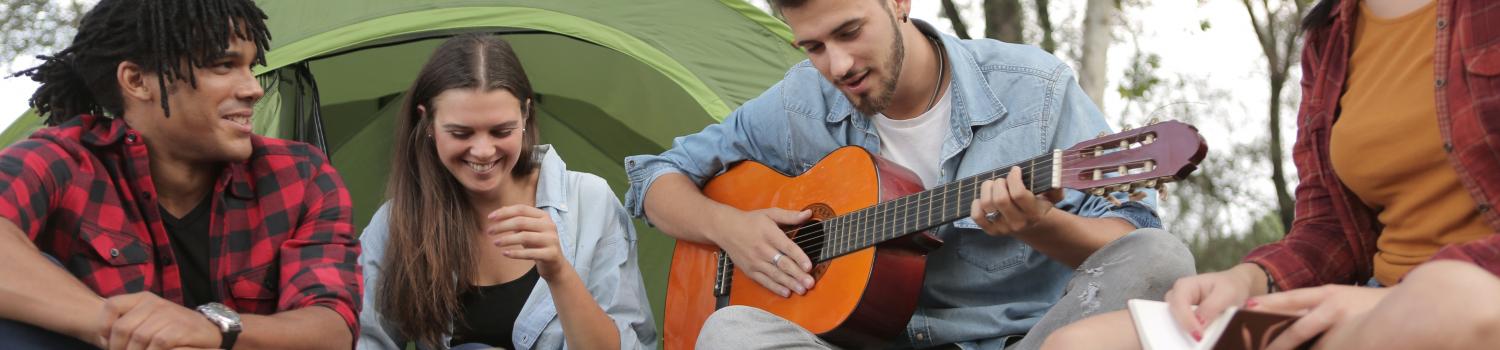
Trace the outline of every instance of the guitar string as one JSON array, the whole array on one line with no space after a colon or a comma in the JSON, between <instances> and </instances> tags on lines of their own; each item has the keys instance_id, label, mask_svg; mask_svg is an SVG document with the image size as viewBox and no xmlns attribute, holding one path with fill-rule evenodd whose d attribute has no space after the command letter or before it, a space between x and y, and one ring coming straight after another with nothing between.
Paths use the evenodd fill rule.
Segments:
<instances>
[{"instance_id":1,"label":"guitar string","mask_svg":"<svg viewBox=\"0 0 1500 350\"><path fill-rule=\"evenodd\" d=\"M977 180L985 177L981 176L969 177L954 182L957 186L945 186L936 192L921 192L925 194L910 195L877 204L867 208L848 213L838 217L848 218L857 215L874 215L878 217L888 217L893 216L897 210L906 210L906 207L910 205L912 201L924 201L931 202L936 193L940 193L946 198L950 193L955 192L962 195L969 190L978 191L978 187L982 187L982 181L976 181ZM1035 175L1039 173L1045 173L1050 170L1051 162L1044 163L1039 166L1033 162L1033 164L1028 164L1029 169L1028 172L1032 183L1029 187L1036 187L1035 180ZM799 246L820 237L816 235L822 232L815 230L823 227L821 224L808 234L815 236L811 239L805 239L797 242ZM900 219L909 221L913 216L922 214L920 211L907 214L901 215ZM902 205L888 204L903 200L909 202ZM972 196L964 196L959 199L973 200ZM989 179L997 179L999 174L993 174ZM865 212L872 209L880 211L877 213ZM964 181L975 181L973 184L963 184ZM799 232L806 230L806 225L803 229L795 230ZM830 222L833 220L825 220L818 223ZM889 226L882 222L880 226ZM804 234L799 234L798 237L806 236ZM961 212L956 212L956 214L961 214Z\"/></svg>"},{"instance_id":2,"label":"guitar string","mask_svg":"<svg viewBox=\"0 0 1500 350\"><path fill-rule=\"evenodd\" d=\"M893 227L903 231L909 231L917 229L910 223L921 222L917 227L930 225L931 219L923 219L924 214L930 218L932 211L909 211L913 201L919 206L924 201L930 205L937 193L942 193L944 199L952 192L958 192L960 201L972 201L977 195L978 187L982 187L982 181L976 181L984 176L971 176L954 182L958 186L946 186L938 192L922 192L926 195L910 195L877 204L885 207L878 209L878 214L865 213L860 215L874 215L888 220L878 220L876 232L891 231ZM833 220L825 220L794 230L798 233L794 242L806 252L821 250L822 246L829 244L827 235L840 236L835 233L830 235L823 229ZM847 235L853 237L837 237L835 244L841 244L851 246L863 246L873 239L877 241L889 234L866 233L862 234ZM1032 183L1029 187L1036 187L1035 180L1036 174L1044 174L1049 171L1052 164L1048 159L1038 157L1027 161L1027 171ZM843 215L838 217L851 217L857 213L874 207L863 209ZM998 179L998 172L994 172L989 179ZM897 209L910 212L896 215ZM964 195L967 190L973 190L974 195ZM975 181L975 184L963 184L962 181ZM886 204L906 201L902 204ZM947 214L946 205L942 213ZM952 214L962 214L960 210ZM962 205L954 208L961 209Z\"/></svg>"},{"instance_id":3,"label":"guitar string","mask_svg":"<svg viewBox=\"0 0 1500 350\"><path fill-rule=\"evenodd\" d=\"M798 233L794 241L805 253L811 251L819 251L828 241L827 236L834 235L829 233L823 228L833 220L824 220L803 226L795 230L784 232L788 234ZM954 186L944 185L941 191L945 198L951 192L956 192L960 199L973 200L964 194L972 193L972 197L977 197L978 188L982 187L982 183L979 179L993 180L1001 178L999 170L987 172L989 176L983 173L957 180L949 184ZM908 195L838 216L838 218L851 218L857 213L866 212L859 215L883 217L893 215L896 210L902 206L887 204L902 200L910 201L917 195ZM1035 175L1039 173L1046 173L1053 163L1049 160L1039 157L1025 161L1028 173L1031 177L1034 187ZM877 223L872 220L871 224L877 226L876 232L885 231L892 226L882 222ZM873 238L881 236L872 232L849 238L850 242L855 238ZM910 219L915 213L903 215L902 220ZM870 214L869 210L879 210L879 214ZM829 257L820 257L819 261L826 261ZM963 181L973 181L973 184L964 184ZM732 267L734 262L730 261L727 266Z\"/></svg>"},{"instance_id":4,"label":"guitar string","mask_svg":"<svg viewBox=\"0 0 1500 350\"><path fill-rule=\"evenodd\" d=\"M858 249L862 249L873 243L867 241L873 238L878 239L890 234L881 232L897 228L903 231L916 230L908 227L913 219L920 220L925 211L920 211L904 214L899 217L891 217L897 209L910 210L905 207L911 204L899 205L888 204L903 200L910 202L916 200L926 200L932 205L930 198L914 199L919 196L908 195L835 217L850 220L856 214L864 216L875 215L876 219L869 220L871 226L875 226L875 232L850 232L849 237L835 237L836 244L844 244L852 246L865 246ZM941 192L944 199L951 192L959 192L960 198L972 202L973 198L966 198L964 192L977 192L984 181L1002 179L1010 174L1008 169L1022 165L1018 163L1009 167L997 169L960 179L954 182L957 186L944 185ZM823 220L786 233L798 233L794 241L804 252L821 250L822 246L829 244L828 236L840 236L836 233L831 233L823 229L833 220ZM1049 172L1055 157L1040 156L1023 161L1027 165L1025 171L1030 177L1031 187L1035 187L1036 174ZM1065 161L1093 157L1097 157L1094 151L1064 151L1061 158ZM1075 168L1063 167L1060 171L1080 170L1085 168ZM962 215L959 205L953 214ZM926 193L928 197L933 197L935 192L918 192ZM868 211L880 207L878 214ZM963 184L964 181L973 181L973 184ZM1108 174L1118 174L1117 170ZM899 219L903 224L895 223ZM840 255L836 252L830 255ZM922 224L917 227L929 225ZM931 214L930 210L925 214ZM947 213L946 209L941 212ZM973 197L979 196L975 193Z\"/></svg>"}]
</instances>

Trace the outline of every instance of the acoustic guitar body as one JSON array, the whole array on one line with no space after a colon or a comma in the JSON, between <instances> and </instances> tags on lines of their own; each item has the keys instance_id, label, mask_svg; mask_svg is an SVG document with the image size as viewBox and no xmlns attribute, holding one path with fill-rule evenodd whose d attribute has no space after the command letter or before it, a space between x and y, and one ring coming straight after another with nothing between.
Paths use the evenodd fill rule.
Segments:
<instances>
[{"instance_id":1,"label":"acoustic guitar body","mask_svg":"<svg viewBox=\"0 0 1500 350\"><path fill-rule=\"evenodd\" d=\"M784 318L837 345L858 348L880 347L903 332L915 308L923 282L927 253L941 245L941 241L923 230L817 264L812 271L816 286L804 294L783 298L758 284L738 268L732 268L732 274L720 268L728 261L716 246L680 241L676 243L671 264L665 308L664 345L666 349L692 349L704 323L715 310L730 305L752 306ZM861 148L850 146L835 150L802 175L790 177L753 161L740 162L706 184L703 191L710 198L746 211L773 207L791 210L812 210L814 221L832 217L923 190L919 177L908 170L871 154ZM802 246L819 236L799 229L794 231L791 238ZM727 282L727 296L716 292L717 284ZM819 260L817 248L806 252L815 261ZM841 244L837 242L812 243L812 247Z\"/></svg>"}]
</instances>

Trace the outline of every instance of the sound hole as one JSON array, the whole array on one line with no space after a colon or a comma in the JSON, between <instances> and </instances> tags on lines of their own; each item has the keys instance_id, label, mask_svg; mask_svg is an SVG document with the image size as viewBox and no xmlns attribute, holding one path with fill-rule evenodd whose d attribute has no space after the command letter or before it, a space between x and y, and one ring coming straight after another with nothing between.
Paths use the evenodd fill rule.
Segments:
<instances>
[{"instance_id":1,"label":"sound hole","mask_svg":"<svg viewBox=\"0 0 1500 350\"><path fill-rule=\"evenodd\" d=\"M812 212L810 223L791 232L791 237L804 251L815 264L810 274L815 280L819 280L829 267L827 262L817 263L823 260L822 253L824 244L829 236L821 228L821 222L837 215L832 208L823 203L815 203L803 208Z\"/></svg>"}]
</instances>

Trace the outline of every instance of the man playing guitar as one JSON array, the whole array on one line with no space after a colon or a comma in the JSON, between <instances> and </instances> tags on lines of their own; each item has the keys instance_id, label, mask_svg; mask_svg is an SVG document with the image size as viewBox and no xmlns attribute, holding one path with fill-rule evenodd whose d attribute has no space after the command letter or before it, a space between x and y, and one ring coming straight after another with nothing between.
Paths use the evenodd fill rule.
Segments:
<instances>
[{"instance_id":1,"label":"man playing guitar","mask_svg":"<svg viewBox=\"0 0 1500 350\"><path fill-rule=\"evenodd\" d=\"M771 4L791 27L795 43L810 59L793 67L781 82L701 132L676 139L673 148L660 155L633 156L624 160L631 184L625 206L676 239L718 246L752 280L781 297L795 298L816 287L813 260L778 226L804 223L814 214L774 208L744 212L703 195L702 185L734 163L746 160L760 162L784 174L801 174L839 146L858 146L913 171L926 189L1069 146L1109 130L1101 114L1078 86L1068 65L1037 48L987 40L961 40L938 32L926 23L908 18L910 0L771 0ZM1135 199L1122 202L1067 189L1036 196L1024 185L1018 168L1006 177L983 182L968 219L934 229L946 245L930 253L917 308L893 347L1034 348L1053 330L1089 315L1121 309L1132 298L1160 299L1176 278L1194 274L1192 258L1180 239L1160 229L1152 191L1137 192ZM707 319L700 334L666 334L669 348L674 337L695 337L698 348L765 348L795 346L830 348L838 346L784 319L753 307L724 307ZM1115 199L1126 199L1126 193L1111 193Z\"/></svg>"}]
</instances>

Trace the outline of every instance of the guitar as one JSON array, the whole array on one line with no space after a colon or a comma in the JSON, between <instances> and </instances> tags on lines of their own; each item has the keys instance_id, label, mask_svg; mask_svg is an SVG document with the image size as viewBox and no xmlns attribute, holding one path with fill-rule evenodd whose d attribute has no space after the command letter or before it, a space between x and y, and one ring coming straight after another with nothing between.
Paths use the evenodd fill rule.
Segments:
<instances>
[{"instance_id":1,"label":"guitar","mask_svg":"<svg viewBox=\"0 0 1500 350\"><path fill-rule=\"evenodd\" d=\"M712 199L745 211L772 207L813 212L810 222L785 232L813 260L816 286L805 294L783 298L753 281L715 246L684 241L676 242L671 263L665 309L665 349L692 349L703 324L712 312L727 305L748 305L780 316L835 344L855 348L879 347L903 331L915 308L924 276L926 254L943 244L929 230L970 216L970 206L984 180L1004 178L1011 166L1001 167L925 191L914 173L853 145L835 150L800 176L789 177L753 160L736 163L706 184L702 192ZM1015 164L1021 168L1023 183L1036 194L1058 188L1071 188L1098 195L1111 191L1129 191L1179 180L1193 172L1208 150L1194 126L1171 120L1090 140Z\"/></svg>"}]
</instances>

